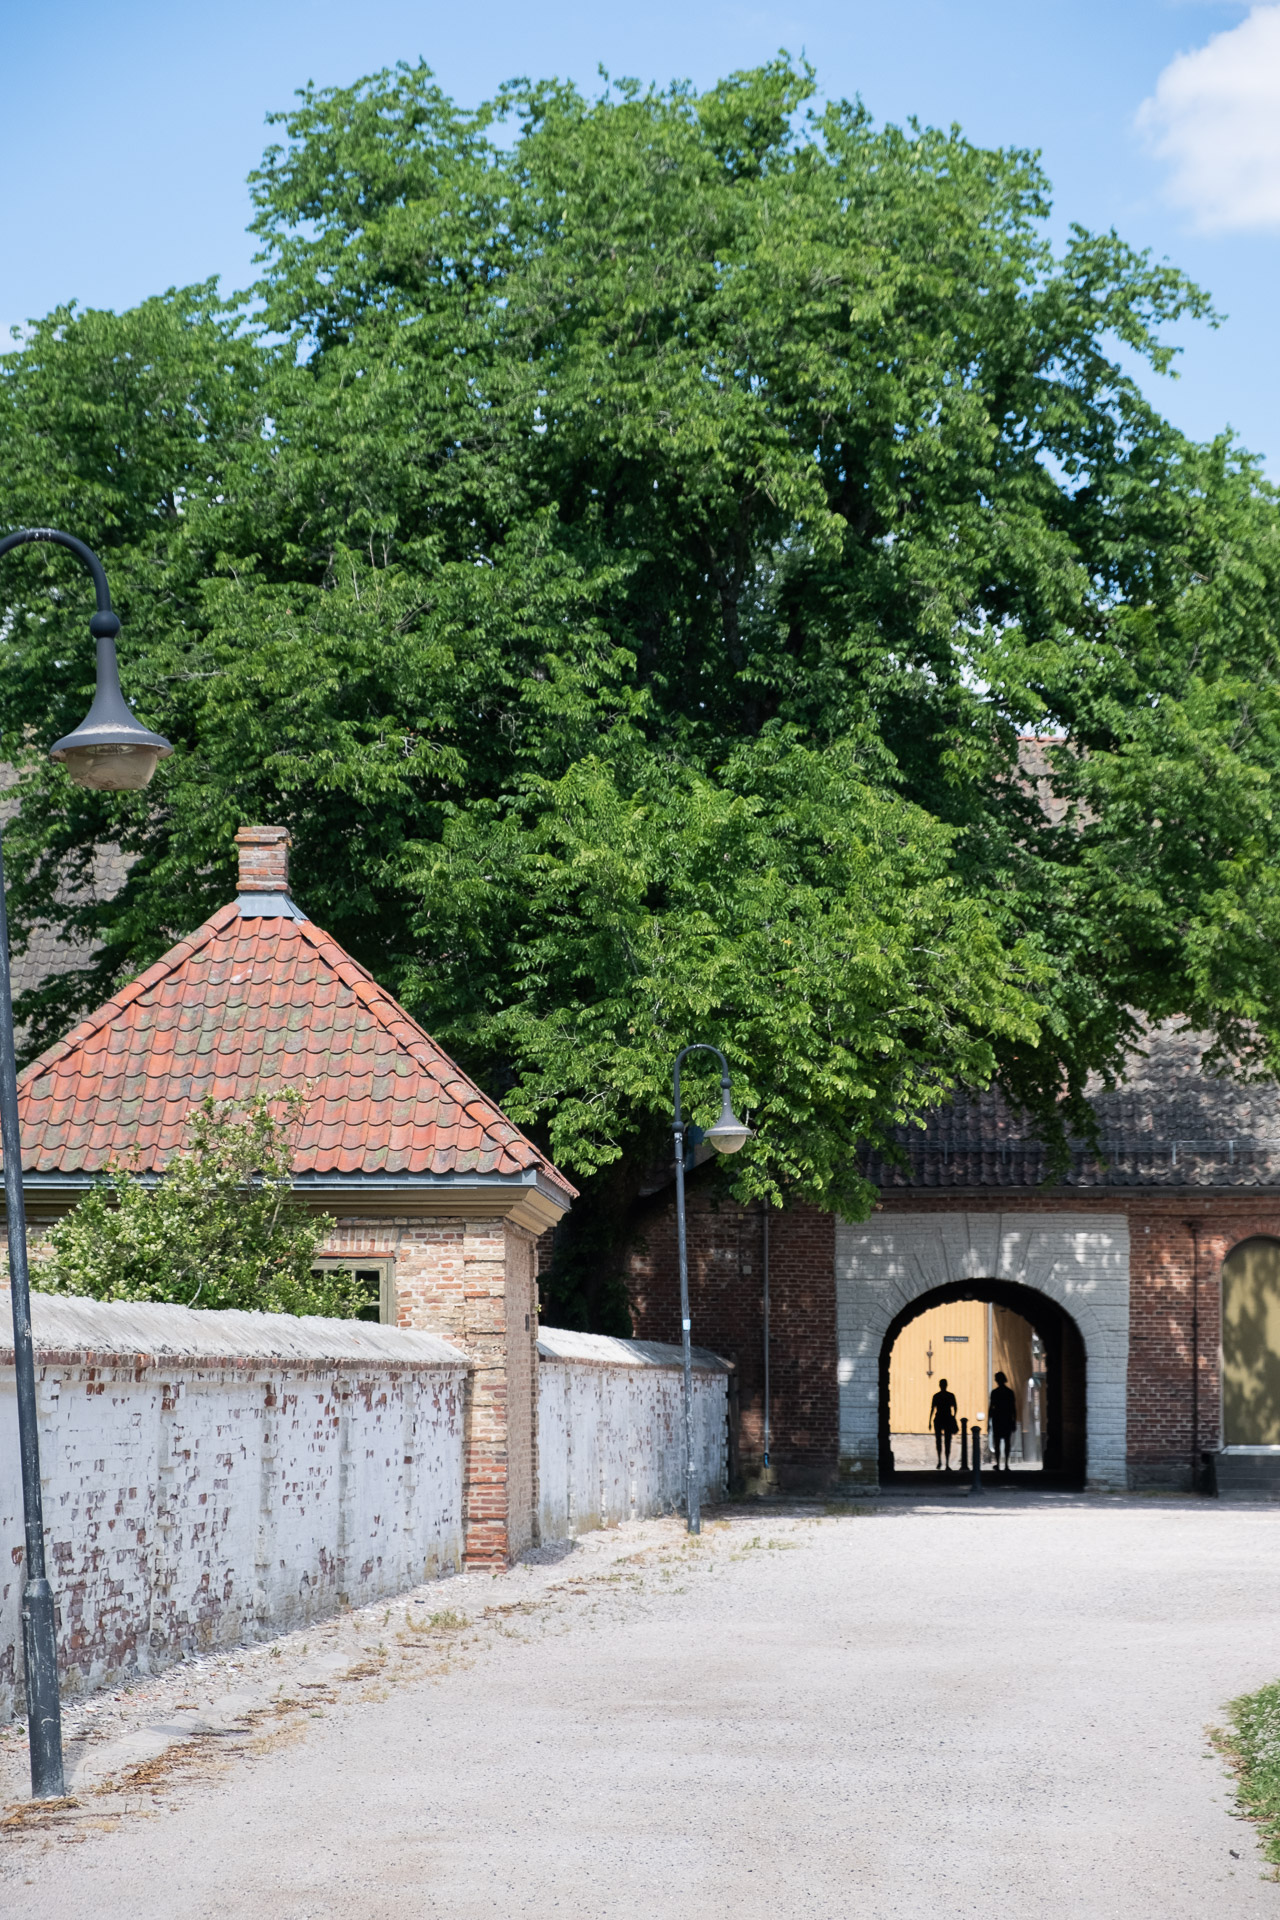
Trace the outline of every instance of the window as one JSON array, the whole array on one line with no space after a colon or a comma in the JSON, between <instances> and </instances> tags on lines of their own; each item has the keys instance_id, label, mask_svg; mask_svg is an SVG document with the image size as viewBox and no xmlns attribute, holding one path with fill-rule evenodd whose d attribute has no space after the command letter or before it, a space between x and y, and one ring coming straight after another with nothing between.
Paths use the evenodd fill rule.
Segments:
<instances>
[{"instance_id":1,"label":"window","mask_svg":"<svg viewBox=\"0 0 1280 1920\"><path fill-rule=\"evenodd\" d=\"M368 1259L354 1257L349 1259L335 1258L318 1262L314 1272L330 1272L336 1269L349 1271L353 1274L364 1296L364 1302L357 1316L362 1321L396 1325L396 1308L393 1263L391 1259Z\"/></svg>"}]
</instances>

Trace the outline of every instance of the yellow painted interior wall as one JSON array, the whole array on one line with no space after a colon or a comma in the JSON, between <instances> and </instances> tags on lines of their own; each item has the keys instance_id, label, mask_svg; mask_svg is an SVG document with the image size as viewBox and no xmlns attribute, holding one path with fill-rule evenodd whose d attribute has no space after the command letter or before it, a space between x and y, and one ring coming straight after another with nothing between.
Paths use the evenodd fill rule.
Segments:
<instances>
[{"instance_id":1,"label":"yellow painted interior wall","mask_svg":"<svg viewBox=\"0 0 1280 1920\"><path fill-rule=\"evenodd\" d=\"M928 1432L931 1400L944 1377L957 1399L957 1415L985 1426L990 1387L996 1370L1004 1370L1017 1395L1020 1421L1025 1415L1025 1391L1032 1365L1032 1325L1021 1316L999 1307L991 1309L990 1339L993 1352L988 1356L988 1304L979 1300L961 1300L927 1310L906 1326L896 1340L890 1358L890 1432L897 1434Z\"/></svg>"},{"instance_id":2,"label":"yellow painted interior wall","mask_svg":"<svg viewBox=\"0 0 1280 1920\"><path fill-rule=\"evenodd\" d=\"M978 1300L963 1300L930 1309L908 1324L897 1338L890 1357L890 1429L892 1433L921 1433L928 1432L930 1403L943 1377L956 1397L958 1417L984 1420L987 1402L987 1305Z\"/></svg>"},{"instance_id":3,"label":"yellow painted interior wall","mask_svg":"<svg viewBox=\"0 0 1280 1920\"><path fill-rule=\"evenodd\" d=\"M1027 1388L1033 1367L1033 1326L1024 1317L997 1306L993 1311L994 1349L992 1363L992 1377L997 1370L1003 1370L1016 1395L1019 1424L1027 1425Z\"/></svg>"}]
</instances>

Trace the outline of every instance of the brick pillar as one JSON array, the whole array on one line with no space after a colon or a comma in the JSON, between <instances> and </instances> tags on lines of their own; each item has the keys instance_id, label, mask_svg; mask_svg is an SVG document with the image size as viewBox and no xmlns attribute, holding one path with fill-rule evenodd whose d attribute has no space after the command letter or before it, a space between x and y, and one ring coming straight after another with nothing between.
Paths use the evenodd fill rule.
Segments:
<instances>
[{"instance_id":1,"label":"brick pillar","mask_svg":"<svg viewBox=\"0 0 1280 1920\"><path fill-rule=\"evenodd\" d=\"M427 1329L462 1349L474 1363L469 1382L464 1469L465 1556L468 1567L505 1567L533 1542L536 1489L536 1351L537 1329L533 1241L527 1233L502 1220L424 1222L403 1232L395 1265L399 1324Z\"/></svg>"}]
</instances>

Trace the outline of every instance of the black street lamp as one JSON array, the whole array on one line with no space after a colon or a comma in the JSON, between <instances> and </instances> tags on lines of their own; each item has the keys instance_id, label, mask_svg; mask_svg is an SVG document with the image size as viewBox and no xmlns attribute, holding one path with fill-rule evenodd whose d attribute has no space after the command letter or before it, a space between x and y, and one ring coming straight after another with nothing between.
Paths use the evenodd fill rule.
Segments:
<instances>
[{"instance_id":1,"label":"black street lamp","mask_svg":"<svg viewBox=\"0 0 1280 1920\"><path fill-rule=\"evenodd\" d=\"M679 1051L674 1064L673 1083L677 1229L683 1356L684 1424L687 1531L691 1534L700 1534L700 1507L694 1456L690 1304L689 1300L684 1177L687 1147L708 1140L719 1153L736 1153L751 1136L751 1130L736 1119L731 1107L729 1070L725 1057L717 1047L695 1042ZM708 1130L686 1126L681 1111L680 1080L681 1064L689 1052L700 1050L713 1052L720 1061L722 1109L719 1119Z\"/></svg>"},{"instance_id":2,"label":"black street lamp","mask_svg":"<svg viewBox=\"0 0 1280 1920\"><path fill-rule=\"evenodd\" d=\"M22 1605L24 1668L33 1799L64 1795L54 1596L46 1575L32 1329L17 1092L17 1080L3 858L0 849L0 1142L3 1154L25 1534L25 1582ZM96 555L77 538L49 529L25 529L0 540L0 557L18 545L44 541L68 548L90 570L96 590L96 610L89 624L97 645L96 695L84 723L50 750L76 784L105 791L137 790L147 785L160 758L173 751L168 741L142 727L127 707L120 688L114 640L121 623L112 610L105 572Z\"/></svg>"}]
</instances>

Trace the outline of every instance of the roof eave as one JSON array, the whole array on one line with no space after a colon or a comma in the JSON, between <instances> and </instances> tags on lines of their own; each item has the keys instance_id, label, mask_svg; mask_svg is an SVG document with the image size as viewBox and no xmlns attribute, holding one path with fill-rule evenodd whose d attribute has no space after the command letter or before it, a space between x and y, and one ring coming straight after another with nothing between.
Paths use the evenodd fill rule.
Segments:
<instances>
[{"instance_id":1,"label":"roof eave","mask_svg":"<svg viewBox=\"0 0 1280 1920\"><path fill-rule=\"evenodd\" d=\"M392 1216L507 1220L538 1235L557 1225L576 1196L568 1184L552 1179L542 1167L510 1173L301 1173L294 1176L293 1190L316 1211L341 1213L342 1217ZM28 1204L60 1213L72 1206L104 1176L92 1172L24 1172L24 1191Z\"/></svg>"}]
</instances>

